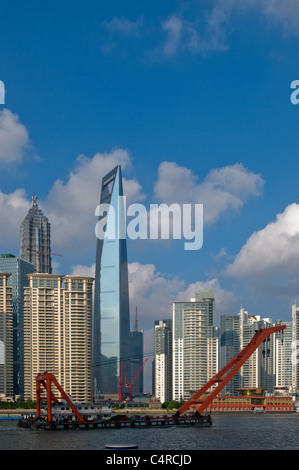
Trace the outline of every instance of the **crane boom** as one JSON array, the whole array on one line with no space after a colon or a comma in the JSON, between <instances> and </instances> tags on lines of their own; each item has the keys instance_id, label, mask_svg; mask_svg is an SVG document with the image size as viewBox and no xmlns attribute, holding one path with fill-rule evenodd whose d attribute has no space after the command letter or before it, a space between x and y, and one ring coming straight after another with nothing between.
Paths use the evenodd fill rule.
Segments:
<instances>
[{"instance_id":1,"label":"crane boom","mask_svg":"<svg viewBox=\"0 0 299 470\"><path fill-rule=\"evenodd\" d=\"M251 341L229 362L193 396L183 405L179 409L176 414L179 415L185 412L191 405L196 404L201 405L197 408L197 412L200 414L207 408L212 401L227 384L253 353L264 340L274 333L285 329L287 325L279 325L281 326L276 326L257 330ZM204 397L203 396L211 387L218 383L218 385L210 394Z\"/></svg>"},{"instance_id":2,"label":"crane boom","mask_svg":"<svg viewBox=\"0 0 299 470\"><path fill-rule=\"evenodd\" d=\"M131 383L129 383L127 377L125 383L125 385L124 386L129 388L129 400L131 401L133 400L132 389L133 386L135 382L139 376L143 369L145 365L148 360L148 358L146 358L142 365L137 372Z\"/></svg>"}]
</instances>

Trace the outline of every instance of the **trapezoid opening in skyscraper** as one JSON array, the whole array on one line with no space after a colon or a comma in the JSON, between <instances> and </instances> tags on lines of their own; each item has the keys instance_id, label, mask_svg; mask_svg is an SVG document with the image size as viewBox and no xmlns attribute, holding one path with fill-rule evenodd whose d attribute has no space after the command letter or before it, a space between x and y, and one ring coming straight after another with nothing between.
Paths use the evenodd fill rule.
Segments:
<instances>
[{"instance_id":1,"label":"trapezoid opening in skyscraper","mask_svg":"<svg viewBox=\"0 0 299 470\"><path fill-rule=\"evenodd\" d=\"M120 165L111 170L102 180L100 204L108 208L105 214L98 217L100 222L105 217L105 232L111 234L111 226L115 230L114 237L97 237L94 302L93 323L93 379L94 393L109 394L119 394L119 380L122 363L124 363L124 376L128 376L130 369L130 321L128 276L127 247L125 237L119 236L119 230L123 221L123 207L119 207L119 202L123 196L122 174Z\"/></svg>"}]
</instances>

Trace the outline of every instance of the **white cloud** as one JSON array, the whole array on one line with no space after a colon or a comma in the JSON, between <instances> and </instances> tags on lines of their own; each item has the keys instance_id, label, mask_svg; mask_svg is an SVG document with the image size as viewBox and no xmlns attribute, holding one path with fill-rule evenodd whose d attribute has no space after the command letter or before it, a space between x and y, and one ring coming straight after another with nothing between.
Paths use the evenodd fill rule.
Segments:
<instances>
[{"instance_id":1,"label":"white cloud","mask_svg":"<svg viewBox=\"0 0 299 470\"><path fill-rule=\"evenodd\" d=\"M220 216L231 211L236 212L253 196L258 196L262 194L264 182L261 175L252 172L239 163L221 168L211 170L205 178L200 182L198 177L188 168L180 166L173 162L162 162L159 167L158 174L158 179L154 187L155 196L158 200L168 204L173 203L181 203L204 204L204 219L205 223L212 223L218 220Z\"/></svg>"},{"instance_id":2,"label":"white cloud","mask_svg":"<svg viewBox=\"0 0 299 470\"><path fill-rule=\"evenodd\" d=\"M104 52L108 53L118 46L122 43L123 38L138 38L141 34L143 26L143 18L141 17L134 21L128 19L123 17L115 17L111 19L113 20L103 22L102 24L106 33L103 41L102 48Z\"/></svg>"},{"instance_id":3,"label":"white cloud","mask_svg":"<svg viewBox=\"0 0 299 470\"><path fill-rule=\"evenodd\" d=\"M215 0L213 10L212 8L211 17L223 16L223 23L228 24L233 14L237 20L242 15L254 10L267 20L269 24L281 26L286 34L299 34L299 4L297 0L242 0L242 3L238 0L228 0L224 2L221 0Z\"/></svg>"},{"instance_id":4,"label":"white cloud","mask_svg":"<svg viewBox=\"0 0 299 470\"><path fill-rule=\"evenodd\" d=\"M52 239L52 246L57 250L68 252L75 252L79 250L83 253L89 250L91 245L96 246L95 229L96 221L95 210L99 203L102 178L117 165L121 165L122 170L128 170L131 164L131 159L129 154L126 150L116 149L109 153L104 154L98 153L91 158L80 156L76 161L74 168L70 173L67 181L56 180L46 200L42 205L45 212L51 223ZM143 196L140 184L134 179L123 179L124 193L127 197L128 203L143 200Z\"/></svg>"},{"instance_id":5,"label":"white cloud","mask_svg":"<svg viewBox=\"0 0 299 470\"><path fill-rule=\"evenodd\" d=\"M261 290L271 290L280 293L297 294L299 287L299 274L298 270L299 260L299 204L294 203L286 207L285 211L277 215L276 220L270 223L263 229L255 232L251 235L236 257L233 263L228 266L226 273L231 276L250 280L257 287Z\"/></svg>"},{"instance_id":6,"label":"white cloud","mask_svg":"<svg viewBox=\"0 0 299 470\"><path fill-rule=\"evenodd\" d=\"M162 21L161 28L166 34L166 39L162 47L163 53L167 56L173 56L181 52L200 53L227 49L225 42L225 34L223 34L223 25L226 21L226 16L220 9L216 8L208 15L204 23L200 19L188 20L180 15L176 14L171 14L166 20Z\"/></svg>"},{"instance_id":7,"label":"white cloud","mask_svg":"<svg viewBox=\"0 0 299 470\"><path fill-rule=\"evenodd\" d=\"M104 22L103 24L105 28L109 31L114 33L117 32L126 35L131 36L135 36L139 34L140 30L143 25L143 18L141 17L134 21L128 19L123 17L121 17L123 18L115 17L110 21Z\"/></svg>"},{"instance_id":8,"label":"white cloud","mask_svg":"<svg viewBox=\"0 0 299 470\"><path fill-rule=\"evenodd\" d=\"M4 247L12 247L19 243L20 226L30 206L30 204L23 189L18 189L8 195L0 191L0 216L2 223L2 227L5 226L5 230L2 229L0 233L1 252L8 250ZM11 248L9 250L13 251Z\"/></svg>"},{"instance_id":9,"label":"white cloud","mask_svg":"<svg viewBox=\"0 0 299 470\"><path fill-rule=\"evenodd\" d=\"M22 163L24 156L24 152L30 148L30 142L28 133L26 128L20 121L19 117L7 109L0 111L0 164L1 164L7 167Z\"/></svg>"},{"instance_id":10,"label":"white cloud","mask_svg":"<svg viewBox=\"0 0 299 470\"><path fill-rule=\"evenodd\" d=\"M153 345L154 323L157 320L172 318L172 302L177 301L190 301L197 291L212 289L215 295L216 309L216 322L221 314L231 314L235 313L237 306L237 300L235 295L221 286L220 281L216 278L205 281L199 281L188 285L185 281L176 277L167 276L157 270L155 265L151 264L142 264L138 262L133 262L128 264L129 280L129 289L131 320L131 329L133 329L135 316L136 306L138 314L138 324L139 328L144 330L144 351L145 355L153 352ZM79 265L73 267L72 274L94 277L95 269L94 263L91 267L87 266Z\"/></svg>"},{"instance_id":11,"label":"white cloud","mask_svg":"<svg viewBox=\"0 0 299 470\"><path fill-rule=\"evenodd\" d=\"M174 301L188 301L196 295L194 293L208 290L212 290L214 294L215 298L216 312L216 320L218 320L220 315L229 314L234 314L236 310L237 306L237 298L235 294L223 288L220 283L219 279L215 278L205 281L198 281L187 286L185 290L178 293Z\"/></svg>"},{"instance_id":12,"label":"white cloud","mask_svg":"<svg viewBox=\"0 0 299 470\"><path fill-rule=\"evenodd\" d=\"M52 251L67 255L80 254L81 257L92 248L96 248L96 241L95 228L97 220L95 214L95 210L99 203L102 177L110 171L117 165L121 165L123 170L129 170L131 165L131 158L127 150L115 149L109 153L103 154L98 153L91 158L83 156L78 157L73 168L66 181L58 180L54 183L47 197L43 200L38 200L39 206L50 221L51 229ZM0 231L0 241L3 252L4 246L10 246L12 251L19 243L19 232L20 226L31 204L24 189L19 189L7 195L0 191L0 214L1 220L5 220L5 230ZM137 180L123 178L124 193L127 197L128 203L140 201L144 198L141 187Z\"/></svg>"}]
</instances>

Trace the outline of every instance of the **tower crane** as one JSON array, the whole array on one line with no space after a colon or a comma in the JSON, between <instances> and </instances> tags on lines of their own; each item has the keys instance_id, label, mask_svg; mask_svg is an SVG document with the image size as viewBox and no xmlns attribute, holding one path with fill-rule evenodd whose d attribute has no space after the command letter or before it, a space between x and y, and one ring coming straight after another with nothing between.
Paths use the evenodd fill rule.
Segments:
<instances>
[{"instance_id":1,"label":"tower crane","mask_svg":"<svg viewBox=\"0 0 299 470\"><path fill-rule=\"evenodd\" d=\"M132 388L135 382L139 376L143 369L145 365L148 360L148 358L146 358L142 365L139 369L132 381L131 384L129 383L127 377L125 380L125 384L124 386L129 388L129 401L133 401Z\"/></svg>"},{"instance_id":2,"label":"tower crane","mask_svg":"<svg viewBox=\"0 0 299 470\"><path fill-rule=\"evenodd\" d=\"M121 371L120 371L118 387L119 395L119 401L122 401L122 388L123 376L125 363L123 362L122 361L121 367Z\"/></svg>"}]
</instances>

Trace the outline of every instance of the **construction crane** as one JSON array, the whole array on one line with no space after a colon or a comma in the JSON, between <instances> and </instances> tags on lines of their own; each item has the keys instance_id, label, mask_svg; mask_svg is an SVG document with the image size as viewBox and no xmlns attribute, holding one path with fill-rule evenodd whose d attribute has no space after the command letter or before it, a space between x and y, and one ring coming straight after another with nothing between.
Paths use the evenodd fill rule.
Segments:
<instances>
[{"instance_id":1,"label":"construction crane","mask_svg":"<svg viewBox=\"0 0 299 470\"><path fill-rule=\"evenodd\" d=\"M130 385L128 382L128 381L127 377L125 380L125 384L124 386L129 388L129 396L128 401L133 401L132 388L135 382L139 376L143 369L145 365L148 360L148 358L146 358L142 365L139 369L132 381Z\"/></svg>"},{"instance_id":2,"label":"construction crane","mask_svg":"<svg viewBox=\"0 0 299 470\"><path fill-rule=\"evenodd\" d=\"M284 330L286 325L276 326L257 330L254 336L248 345L230 361L203 387L180 408L174 416L173 424L180 423L180 415L190 408L194 405L199 405L196 411L197 415L200 415L227 384L261 344L264 341L272 334ZM51 401L59 402L61 398L65 399L80 423L85 423L84 418L80 413L57 381L54 375L45 371L43 374L38 374L36 378L36 417L40 418L41 412L42 388L43 386L47 394L47 422L51 424L52 418L52 412ZM121 399L121 388L125 362L122 362L121 371L119 378L119 383L120 397ZM210 394L205 395L211 387L218 383L218 385ZM55 396L53 388L57 388L61 395L60 397ZM142 366L146 363L147 359Z\"/></svg>"},{"instance_id":3,"label":"construction crane","mask_svg":"<svg viewBox=\"0 0 299 470\"><path fill-rule=\"evenodd\" d=\"M55 256L62 256L61 254L53 253L40 250L33 249L29 248L27 248L27 251L29 251L37 253L37 272L40 273L40 256L41 254Z\"/></svg>"},{"instance_id":4,"label":"construction crane","mask_svg":"<svg viewBox=\"0 0 299 470\"><path fill-rule=\"evenodd\" d=\"M122 361L121 367L121 371L120 371L118 387L119 393L119 401L122 401L122 388L123 376L125 363L123 362Z\"/></svg>"},{"instance_id":5,"label":"construction crane","mask_svg":"<svg viewBox=\"0 0 299 470\"><path fill-rule=\"evenodd\" d=\"M41 402L42 388L43 386L47 393L47 421L50 422L52 421L52 401L59 403L59 399L64 399L72 410L76 416L79 422L85 422L82 416L70 399L64 391L53 374L46 372L42 374L38 374L36 377L36 417L40 419L41 413ZM61 396L57 397L54 393L53 388L55 387L60 392Z\"/></svg>"},{"instance_id":6,"label":"construction crane","mask_svg":"<svg viewBox=\"0 0 299 470\"><path fill-rule=\"evenodd\" d=\"M230 361L223 368L183 405L178 410L175 416L177 417L194 405L199 405L196 410L198 414L201 414L210 404L213 400L227 384L264 340L265 341L271 334L285 329L287 325L279 325L281 326L276 326L257 330L252 339L247 346ZM205 395L211 387L216 384L219 384L210 394Z\"/></svg>"}]
</instances>

